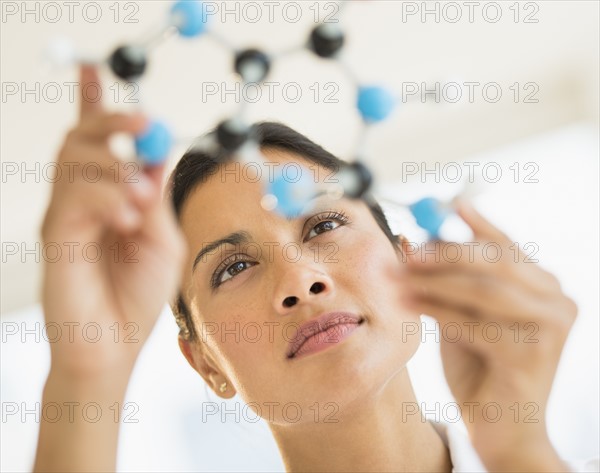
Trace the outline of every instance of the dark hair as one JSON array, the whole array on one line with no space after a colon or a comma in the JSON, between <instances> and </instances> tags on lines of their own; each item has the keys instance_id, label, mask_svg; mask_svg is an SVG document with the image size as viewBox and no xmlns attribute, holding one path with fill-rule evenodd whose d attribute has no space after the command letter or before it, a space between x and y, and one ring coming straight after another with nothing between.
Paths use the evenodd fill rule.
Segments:
<instances>
[{"instance_id":1,"label":"dark hair","mask_svg":"<svg viewBox=\"0 0 600 473\"><path fill-rule=\"evenodd\" d=\"M301 156L308 161L334 171L347 164L300 133L283 124L275 122L261 122L254 125L253 134L261 149L273 149L292 152ZM192 146L180 159L170 177L169 196L173 205L178 220L185 201L197 187L218 170L220 164L226 161L225 153L211 155L199 147ZM180 330L180 334L186 339L195 340L197 336L189 310L180 291L171 306ZM367 204L375 220L391 243L396 247L396 239L379 204L370 199ZM214 130L207 135L214 135Z\"/></svg>"}]
</instances>

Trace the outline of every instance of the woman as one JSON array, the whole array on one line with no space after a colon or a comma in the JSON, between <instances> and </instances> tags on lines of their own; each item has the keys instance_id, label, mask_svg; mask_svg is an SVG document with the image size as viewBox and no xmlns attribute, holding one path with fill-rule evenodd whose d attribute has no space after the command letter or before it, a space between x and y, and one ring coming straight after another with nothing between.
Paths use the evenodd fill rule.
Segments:
<instances>
[{"instance_id":1,"label":"woman","mask_svg":"<svg viewBox=\"0 0 600 473\"><path fill-rule=\"evenodd\" d=\"M103 180L93 184L81 179L56 182L42 230L43 241L99 242L109 256L94 264L80 257L46 266L42 299L47 323L95 322L107 331L132 321L138 329L135 344L103 336L96 344L78 337L51 345L52 361L42 403L95 402L107 407L121 404L134 362L166 300L176 300L173 306L180 329L179 344L183 355L219 397L230 398L237 393L268 422L288 471L453 471L465 455L445 437L443 429L404 409L417 403L405 366L420 345L419 315L427 312L439 321L472 328L492 320L507 335L493 343L477 329L453 342L441 340L446 378L462 410L472 447L489 471L569 471L548 440L544 412L561 351L578 309L562 292L556 278L512 252L510 239L465 203L458 212L472 229L478 244L495 243L504 250L498 263L486 262L480 252L465 253L451 262L440 257L448 247L438 242L416 251L402 236L394 237L378 206L368 207L363 201L318 199L309 214L288 219L260 208L261 184L200 155L187 154L172 174L172 205L159 197L163 167L150 169L133 184L114 179L116 158L109 152L108 137L115 132L139 133L146 125L143 116L109 115L97 104L81 99L80 123L69 133L58 158L59 164L94 161L103 165ZM110 415L93 423L77 418L41 423L35 471L114 471L118 426ZM273 124L262 124L262 151L274 168L294 163L309 167L322 182L340 161L288 128ZM514 326L535 325L537 344L514 339ZM81 86L99 80L93 67L82 67ZM120 251L133 241L137 263L128 263ZM240 337L240 330L260 326L261 337ZM504 414L493 418L481 408L492 405ZM292 242L295 254L282 251Z\"/></svg>"}]
</instances>

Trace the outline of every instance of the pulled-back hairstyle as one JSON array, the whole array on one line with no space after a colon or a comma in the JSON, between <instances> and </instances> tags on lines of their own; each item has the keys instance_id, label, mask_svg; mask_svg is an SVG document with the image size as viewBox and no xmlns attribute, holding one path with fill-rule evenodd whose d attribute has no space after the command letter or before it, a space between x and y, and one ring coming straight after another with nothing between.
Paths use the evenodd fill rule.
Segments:
<instances>
[{"instance_id":1,"label":"pulled-back hairstyle","mask_svg":"<svg viewBox=\"0 0 600 473\"><path fill-rule=\"evenodd\" d=\"M254 137L259 144L261 149L272 149L291 152L300 156L306 160L329 170L336 171L342 166L347 164L306 137L286 125L275 122L262 122L255 124L253 130ZM224 154L212 155L198 147L192 146L182 157L177 164L170 177L169 197L173 205L177 218L180 218L182 208L186 200L199 185L217 172L219 166L228 160ZM197 339L197 334L192 320L191 313L184 300L180 290L175 300L171 302L171 307L180 330L180 336L187 340L193 341ZM392 245L396 246L396 239L391 230L382 209L376 202L369 200L367 204L375 220ZM215 129L206 135L214 135Z\"/></svg>"}]
</instances>

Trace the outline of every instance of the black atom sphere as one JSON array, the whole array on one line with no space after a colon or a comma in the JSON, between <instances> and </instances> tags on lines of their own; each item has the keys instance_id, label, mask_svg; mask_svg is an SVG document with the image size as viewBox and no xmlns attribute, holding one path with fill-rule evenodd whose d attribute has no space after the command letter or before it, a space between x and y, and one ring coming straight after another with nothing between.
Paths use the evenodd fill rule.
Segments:
<instances>
[{"instance_id":1,"label":"black atom sphere","mask_svg":"<svg viewBox=\"0 0 600 473\"><path fill-rule=\"evenodd\" d=\"M144 51L140 48L132 46L121 46L114 51L109 60L109 64L114 74L123 79L129 81L133 80L143 75L147 65L147 60Z\"/></svg>"},{"instance_id":2,"label":"black atom sphere","mask_svg":"<svg viewBox=\"0 0 600 473\"><path fill-rule=\"evenodd\" d=\"M321 24L314 28L311 33L309 43L311 49L319 56L325 58L330 58L336 54L342 47L344 43L344 33L338 28L329 24Z\"/></svg>"}]
</instances>

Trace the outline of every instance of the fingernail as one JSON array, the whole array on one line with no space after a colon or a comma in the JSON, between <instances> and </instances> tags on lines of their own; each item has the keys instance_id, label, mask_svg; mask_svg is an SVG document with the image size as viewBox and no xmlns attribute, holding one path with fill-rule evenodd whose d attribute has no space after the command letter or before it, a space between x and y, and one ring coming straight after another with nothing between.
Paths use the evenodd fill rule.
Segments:
<instances>
[{"instance_id":1,"label":"fingernail","mask_svg":"<svg viewBox=\"0 0 600 473\"><path fill-rule=\"evenodd\" d=\"M142 174L137 178L137 182L132 182L131 185L132 190L136 193L137 196L146 199L150 198L154 192L154 188L153 184L150 179Z\"/></svg>"},{"instance_id":2,"label":"fingernail","mask_svg":"<svg viewBox=\"0 0 600 473\"><path fill-rule=\"evenodd\" d=\"M136 128L138 128L140 133L141 132L145 131L148 126L148 119L145 115L140 112L139 113L135 113L131 118L132 118L135 124Z\"/></svg>"},{"instance_id":3,"label":"fingernail","mask_svg":"<svg viewBox=\"0 0 600 473\"><path fill-rule=\"evenodd\" d=\"M141 218L139 211L135 209L130 205L125 205L121 210L120 215L121 221L127 228L131 228L136 226L139 222Z\"/></svg>"},{"instance_id":4,"label":"fingernail","mask_svg":"<svg viewBox=\"0 0 600 473\"><path fill-rule=\"evenodd\" d=\"M474 209L472 205L468 200L463 198L459 198L457 203L459 208L466 212L471 213Z\"/></svg>"}]
</instances>

